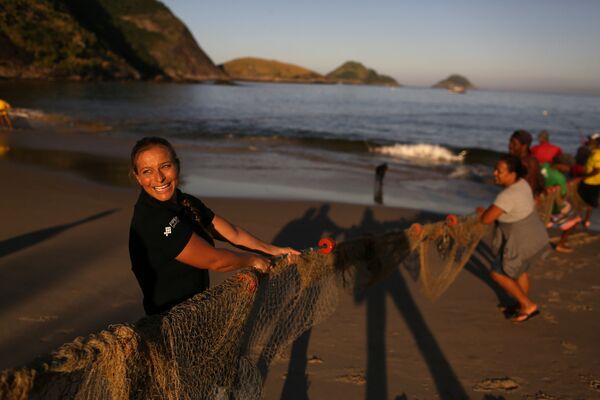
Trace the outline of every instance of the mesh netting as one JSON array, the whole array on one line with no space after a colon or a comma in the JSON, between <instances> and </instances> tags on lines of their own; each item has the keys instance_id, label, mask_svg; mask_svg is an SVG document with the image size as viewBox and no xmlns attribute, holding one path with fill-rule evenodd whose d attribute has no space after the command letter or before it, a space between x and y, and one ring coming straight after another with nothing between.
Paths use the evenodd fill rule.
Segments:
<instances>
[{"instance_id":1,"label":"mesh netting","mask_svg":"<svg viewBox=\"0 0 600 400\"><path fill-rule=\"evenodd\" d=\"M477 245L486 232L489 226L480 223L478 215L472 215L455 220L444 221L426 225L419 229L411 229L420 232L418 241L416 241L419 255L419 276L423 292L431 300L437 299L451 285L471 256Z\"/></svg>"},{"instance_id":2,"label":"mesh netting","mask_svg":"<svg viewBox=\"0 0 600 400\"><path fill-rule=\"evenodd\" d=\"M538 214L545 226L549 222L555 206L560 206L561 201L561 197L559 192L555 190L551 191L547 191L542 194L539 202L537 206Z\"/></svg>"},{"instance_id":3,"label":"mesh netting","mask_svg":"<svg viewBox=\"0 0 600 400\"><path fill-rule=\"evenodd\" d=\"M431 299L439 297L453 281L469 258L486 229L474 215L460 219L457 224L441 222L377 236L365 237L340 243L331 254L310 253L301 256L292 263L286 260L279 261L268 276L245 271L175 307L164 315L145 317L133 325L114 325L105 331L66 344L50 355L22 368L5 370L0 373L0 399L150 399L257 399L261 397L263 383L269 363L306 330L330 316L335 310L340 290L360 290L389 275L417 249L420 263L419 276L426 295Z\"/></svg>"}]
</instances>

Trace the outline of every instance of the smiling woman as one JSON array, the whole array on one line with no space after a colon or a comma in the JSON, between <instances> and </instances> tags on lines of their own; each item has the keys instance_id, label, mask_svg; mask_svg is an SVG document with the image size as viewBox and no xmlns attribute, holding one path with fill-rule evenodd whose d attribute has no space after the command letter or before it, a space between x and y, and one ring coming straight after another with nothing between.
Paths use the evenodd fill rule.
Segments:
<instances>
[{"instance_id":1,"label":"smiling woman","mask_svg":"<svg viewBox=\"0 0 600 400\"><path fill-rule=\"evenodd\" d=\"M134 165L134 175L141 188L150 196L160 201L167 201L172 198L178 185L179 167L179 161L170 148L162 145L157 145L142 151L136 153Z\"/></svg>"},{"instance_id":2,"label":"smiling woman","mask_svg":"<svg viewBox=\"0 0 600 400\"><path fill-rule=\"evenodd\" d=\"M215 248L214 239L224 240L237 247L273 256L299 253L291 248L282 248L266 243L214 213L198 199L178 190L180 163L174 149L167 140L157 137L146 137L137 142L131 153L132 172L142 190L135 206L130 229L129 248L132 268L144 295L144 308L147 314L160 313L208 288L209 284L208 270L223 271L232 271L248 267L254 268L261 272L269 272L271 261L262 255L246 252L239 252Z\"/></svg>"}]
</instances>

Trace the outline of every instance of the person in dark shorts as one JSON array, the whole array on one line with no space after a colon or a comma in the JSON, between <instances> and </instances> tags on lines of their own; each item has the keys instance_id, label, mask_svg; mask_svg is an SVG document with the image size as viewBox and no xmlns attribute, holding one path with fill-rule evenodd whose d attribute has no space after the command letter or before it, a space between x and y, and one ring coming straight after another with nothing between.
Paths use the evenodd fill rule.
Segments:
<instances>
[{"instance_id":1,"label":"person in dark shorts","mask_svg":"<svg viewBox=\"0 0 600 400\"><path fill-rule=\"evenodd\" d=\"M598 208L598 200L600 193L600 135L590 138L588 145L591 150L591 152L587 160L585 172L582 176L578 188L578 193L579 195L587 205L583 223L586 228L590 228L590 218L592 208Z\"/></svg>"},{"instance_id":2,"label":"person in dark shorts","mask_svg":"<svg viewBox=\"0 0 600 400\"><path fill-rule=\"evenodd\" d=\"M209 270L226 272L251 267L261 272L268 272L272 264L265 255L275 256L300 253L294 249L278 247L264 242L213 212L198 198L182 192L179 188L180 163L173 147L167 140L157 137L146 137L137 142L131 152L132 173L142 190L135 206L130 228L129 247L132 269L143 292L143 305L147 315L161 313L209 288ZM233 251L215 247L214 239L224 240L237 247L263 254Z\"/></svg>"}]
</instances>

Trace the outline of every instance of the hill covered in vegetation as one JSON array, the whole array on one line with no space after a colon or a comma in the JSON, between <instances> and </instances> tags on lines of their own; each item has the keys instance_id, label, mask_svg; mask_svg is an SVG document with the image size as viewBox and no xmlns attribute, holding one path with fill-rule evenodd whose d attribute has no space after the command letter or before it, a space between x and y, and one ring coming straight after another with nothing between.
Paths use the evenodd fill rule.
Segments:
<instances>
[{"instance_id":1,"label":"hill covered in vegetation","mask_svg":"<svg viewBox=\"0 0 600 400\"><path fill-rule=\"evenodd\" d=\"M321 83L325 82L324 76L308 69L295 65L281 62L274 60L269 60L258 58L246 57L232 60L225 63L219 66L233 79L238 80L258 81L279 82L316 83Z\"/></svg>"},{"instance_id":2,"label":"hill covered in vegetation","mask_svg":"<svg viewBox=\"0 0 600 400\"><path fill-rule=\"evenodd\" d=\"M374 70L366 68L360 63L351 61L344 64L335 70L325 76L311 70L292 64L284 63L280 61L249 57L245 57L229 61L219 66L225 72L233 79L238 80L274 82L316 83L337 84L356 84L375 85L400 86L393 78L379 74Z\"/></svg>"},{"instance_id":3,"label":"hill covered in vegetation","mask_svg":"<svg viewBox=\"0 0 600 400\"><path fill-rule=\"evenodd\" d=\"M348 84L362 84L373 85L396 86L400 86L400 84L394 79L388 76L378 74L375 70L367 68L361 63L353 61L348 61L336 69L326 75L326 78L330 81L337 83Z\"/></svg>"},{"instance_id":4,"label":"hill covered in vegetation","mask_svg":"<svg viewBox=\"0 0 600 400\"><path fill-rule=\"evenodd\" d=\"M0 0L0 78L99 80L97 79L156 79L197 81L229 79L218 69L198 45L185 25L161 3L155 0Z\"/></svg>"}]
</instances>

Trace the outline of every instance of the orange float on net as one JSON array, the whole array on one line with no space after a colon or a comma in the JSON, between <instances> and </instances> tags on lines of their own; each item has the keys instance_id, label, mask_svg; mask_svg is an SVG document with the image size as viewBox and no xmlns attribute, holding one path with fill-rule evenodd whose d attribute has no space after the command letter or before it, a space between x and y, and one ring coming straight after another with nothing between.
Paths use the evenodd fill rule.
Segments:
<instances>
[{"instance_id":1,"label":"orange float on net","mask_svg":"<svg viewBox=\"0 0 600 400\"><path fill-rule=\"evenodd\" d=\"M333 250L335 247L335 242L332 238L326 237L328 238L321 238L318 243L319 250L318 248L319 253L324 254L330 254Z\"/></svg>"},{"instance_id":2,"label":"orange float on net","mask_svg":"<svg viewBox=\"0 0 600 400\"><path fill-rule=\"evenodd\" d=\"M459 222L459 220L457 216L451 214L446 217L446 224L449 226L454 226L458 224Z\"/></svg>"},{"instance_id":3,"label":"orange float on net","mask_svg":"<svg viewBox=\"0 0 600 400\"><path fill-rule=\"evenodd\" d=\"M418 235L420 235L423 231L423 226L419 223L413 223L410 228L411 231Z\"/></svg>"}]
</instances>

